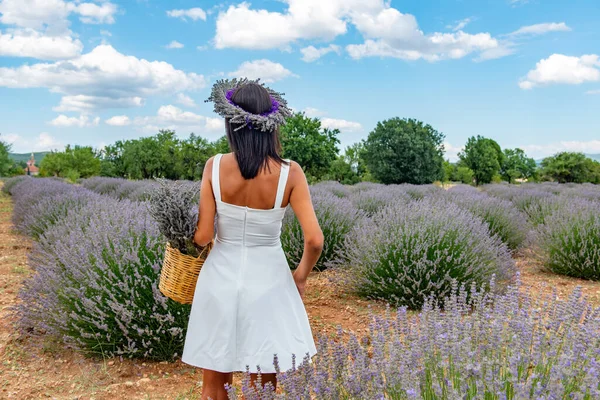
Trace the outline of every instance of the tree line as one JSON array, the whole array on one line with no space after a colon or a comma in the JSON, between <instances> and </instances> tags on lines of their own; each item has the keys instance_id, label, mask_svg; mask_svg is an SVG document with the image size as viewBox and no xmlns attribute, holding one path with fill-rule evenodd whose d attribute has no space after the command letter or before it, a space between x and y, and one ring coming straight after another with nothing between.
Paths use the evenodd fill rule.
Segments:
<instances>
[{"instance_id":1,"label":"tree line","mask_svg":"<svg viewBox=\"0 0 600 400\"><path fill-rule=\"evenodd\" d=\"M339 147L339 130L323 127L319 119L307 117L304 113L296 113L281 127L280 134L284 157L297 161L304 169L308 179L312 183L323 180L334 180L346 184L368 181L395 184L405 183L422 184L451 181L477 185L494 182L543 181L600 183L600 164L581 153L562 152L544 159L540 166L521 149L502 149L496 141L479 135L469 138L454 164L444 158L445 150L443 143L445 136L426 123L413 119L392 118L378 123L365 139L348 147L341 153ZM186 138L180 139L173 130L161 130L156 135L116 142L97 150L89 146L66 146L65 151L54 151L46 155L40 163L40 175L68 178L73 181L94 176L121 177L131 179L161 178L199 180L205 164L213 154L230 152L225 135L213 142L192 133ZM23 173L23 168L14 164L8 156L11 147L0 140L0 176Z\"/></svg>"}]
</instances>

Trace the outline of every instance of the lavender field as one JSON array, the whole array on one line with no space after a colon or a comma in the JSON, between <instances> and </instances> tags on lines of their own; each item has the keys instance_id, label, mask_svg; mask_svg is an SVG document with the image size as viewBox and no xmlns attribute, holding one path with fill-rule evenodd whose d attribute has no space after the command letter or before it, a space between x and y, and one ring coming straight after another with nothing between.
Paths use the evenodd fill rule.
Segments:
<instances>
[{"instance_id":1,"label":"lavender field","mask_svg":"<svg viewBox=\"0 0 600 400\"><path fill-rule=\"evenodd\" d=\"M446 190L433 185L383 185L368 183L346 186L333 182L322 182L311 187L313 202L326 239L323 255L317 266L336 289L378 305L388 304L387 313L373 313L367 335L349 335L341 329L336 335L318 335L319 355L310 363L299 353L295 370L281 372L277 394L268 387L257 394L246 379L230 389L230 398L261 399L595 399L600 398L600 308L588 301L577 288L566 298L555 295L535 295L523 290L516 259L525 253L553 274L600 282L600 186L583 184L485 185L477 189L463 184ZM6 181L2 189L14 199L13 225L34 240L28 259L34 271L19 291L20 302L13 310L23 334L48 336L89 356L164 361L176 361L181 353L189 309L162 296L157 287L166 240L157 221L152 218L152 197L161 182L102 178L84 179L81 185L68 184L59 179L22 177ZM291 268L298 263L303 246L301 229L290 208L284 219L282 242ZM185 197L175 205L181 209L182 226L197 217L198 181L163 182Z\"/></svg>"}]
</instances>

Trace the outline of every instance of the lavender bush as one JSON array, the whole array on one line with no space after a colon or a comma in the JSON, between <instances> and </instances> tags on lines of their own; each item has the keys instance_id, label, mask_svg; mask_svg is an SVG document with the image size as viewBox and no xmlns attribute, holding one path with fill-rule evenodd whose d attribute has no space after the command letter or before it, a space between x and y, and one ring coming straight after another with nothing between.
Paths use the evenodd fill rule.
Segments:
<instances>
[{"instance_id":1,"label":"lavender bush","mask_svg":"<svg viewBox=\"0 0 600 400\"><path fill-rule=\"evenodd\" d=\"M490 229L491 234L498 235L503 242L512 250L516 250L524 244L529 230L529 226L526 221L526 216L521 212L515 208L511 202L490 196L479 192L475 189L462 189L449 190L448 197L460 207L469 211L484 220Z\"/></svg>"},{"instance_id":2,"label":"lavender bush","mask_svg":"<svg viewBox=\"0 0 600 400\"><path fill-rule=\"evenodd\" d=\"M31 178L23 180L18 184L11 188L11 192L14 202L14 206L12 218L13 225L20 231L25 234L29 233L29 225L37 223L36 218L43 217L45 211L42 207L47 203L47 199L67 193L77 192L77 188L62 181L51 179L39 179Z\"/></svg>"},{"instance_id":3,"label":"lavender bush","mask_svg":"<svg viewBox=\"0 0 600 400\"><path fill-rule=\"evenodd\" d=\"M164 249L164 242L143 204L127 201L119 201L101 196L78 211L67 215L60 224L53 225L34 245L28 261L37 272L26 280L19 294L20 302L16 310L22 331L45 332L90 355L140 357L161 360L171 360L181 353L190 306L181 305L164 297L157 288Z\"/></svg>"},{"instance_id":4,"label":"lavender bush","mask_svg":"<svg viewBox=\"0 0 600 400\"><path fill-rule=\"evenodd\" d=\"M2 187L2 191L7 194L12 194L11 190L17 185L23 181L27 179L34 179L29 176L25 175L22 175L18 176L6 179Z\"/></svg>"},{"instance_id":5,"label":"lavender bush","mask_svg":"<svg viewBox=\"0 0 600 400\"><path fill-rule=\"evenodd\" d=\"M370 217L382 209L386 206L396 203L407 203L412 201L412 197L405 192L400 190L394 190L390 188L383 187L383 188L367 190L357 190L347 197L354 205L356 208L365 213L366 216Z\"/></svg>"},{"instance_id":6,"label":"lavender bush","mask_svg":"<svg viewBox=\"0 0 600 400\"><path fill-rule=\"evenodd\" d=\"M535 232L536 241L539 247L538 254L546 267L553 272L575 277L594 280L600 280L600 204L580 199L572 199L562 207L558 208L544 219L544 223L538 226Z\"/></svg>"},{"instance_id":7,"label":"lavender bush","mask_svg":"<svg viewBox=\"0 0 600 400\"><path fill-rule=\"evenodd\" d=\"M322 181L312 186L312 189L316 189L318 191L327 191L331 193L340 198L344 198L348 196L351 192L350 187L342 184L336 181Z\"/></svg>"},{"instance_id":8,"label":"lavender bush","mask_svg":"<svg viewBox=\"0 0 600 400\"><path fill-rule=\"evenodd\" d=\"M267 388L257 391L249 385L248 375L244 377L241 392L229 387L229 399L261 400L266 399L317 399L321 400L358 399L579 399L590 400L600 398L600 308L595 309L583 299L580 290L576 289L567 300L559 300L556 294L543 298L533 298L516 283L503 294L482 290L457 288L456 284L441 305L427 299L420 314L413 315L401 306L394 316L373 317L369 335L361 339L352 334L347 342L341 330L335 338L321 337L318 343L318 354L310 365L306 357L294 370L278 372L278 394Z\"/></svg>"},{"instance_id":9,"label":"lavender bush","mask_svg":"<svg viewBox=\"0 0 600 400\"><path fill-rule=\"evenodd\" d=\"M73 187L68 184L60 184L66 186L64 191L45 195L40 200L35 202L26 208L26 213L19 218L19 222L16 226L20 232L29 236L36 240L48 230L53 225L61 223L66 216L70 213L76 213L82 208L86 206L93 201L98 200L99 195L82 188ZM19 212L23 212L22 208L19 206Z\"/></svg>"},{"instance_id":10,"label":"lavender bush","mask_svg":"<svg viewBox=\"0 0 600 400\"><path fill-rule=\"evenodd\" d=\"M402 185L391 185L392 188L402 191L409 195L412 199L419 200L434 196L439 197L443 197L445 193L445 190L433 184L429 185L400 184Z\"/></svg>"},{"instance_id":11,"label":"lavender bush","mask_svg":"<svg viewBox=\"0 0 600 400\"><path fill-rule=\"evenodd\" d=\"M166 238L170 245L185 254L196 257L199 255L199 251L193 240L198 220L198 199L201 184L187 181L171 181L164 179L156 179L159 185L151 194L148 203L148 209L151 215L157 223L160 231Z\"/></svg>"},{"instance_id":12,"label":"lavender bush","mask_svg":"<svg viewBox=\"0 0 600 400\"><path fill-rule=\"evenodd\" d=\"M355 226L345 241L345 260L339 264L342 270L339 276L349 289L364 297L384 300L396 305L417 309L421 307L429 295L440 300L450 293L454 278L462 284L483 284L489 281L494 274L503 286L514 275L515 267L508 248L497 236L491 236L487 225L478 217L450 202L422 200L402 205L393 205L386 208L369 220L365 220Z\"/></svg>"},{"instance_id":13,"label":"lavender bush","mask_svg":"<svg viewBox=\"0 0 600 400\"><path fill-rule=\"evenodd\" d=\"M316 215L324 235L324 248L321 256L315 268L321 271L341 259L346 251L344 244L345 237L355 224L363 218L363 214L353 206L349 199L340 198L325 190L314 188L311 192ZM286 212L283 220L281 238L282 246L291 268L296 268L301 259L304 248L304 239L301 226L290 207Z\"/></svg>"}]
</instances>

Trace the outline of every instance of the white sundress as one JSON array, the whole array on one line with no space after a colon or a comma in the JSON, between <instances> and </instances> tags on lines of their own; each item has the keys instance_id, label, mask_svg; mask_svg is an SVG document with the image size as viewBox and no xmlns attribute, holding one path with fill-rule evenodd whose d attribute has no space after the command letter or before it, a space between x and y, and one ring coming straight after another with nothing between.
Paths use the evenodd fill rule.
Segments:
<instances>
[{"instance_id":1,"label":"white sundress","mask_svg":"<svg viewBox=\"0 0 600 400\"><path fill-rule=\"evenodd\" d=\"M280 371L286 371L292 367L292 355L296 355L296 365L300 364L307 353L312 357L316 350L307 314L282 248L280 238L282 221L286 208L281 206L290 166L282 164L274 208L263 210L221 202L219 167L222 154L217 154L214 160L212 174L212 185L217 207L217 232L214 245L200 272L195 290L182 357L183 362L200 368L223 372L245 371L248 365L250 372L256 373L259 366L261 373L275 373L273 358L277 355Z\"/></svg>"}]
</instances>

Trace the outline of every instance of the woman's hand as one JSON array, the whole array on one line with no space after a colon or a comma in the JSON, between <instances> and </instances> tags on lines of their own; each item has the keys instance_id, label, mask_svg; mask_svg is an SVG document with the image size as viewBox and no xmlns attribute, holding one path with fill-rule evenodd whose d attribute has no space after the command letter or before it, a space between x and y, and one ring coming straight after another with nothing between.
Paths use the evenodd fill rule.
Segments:
<instances>
[{"instance_id":1,"label":"woman's hand","mask_svg":"<svg viewBox=\"0 0 600 400\"><path fill-rule=\"evenodd\" d=\"M294 273L293 275L297 288L302 299L303 299L305 291L306 282L306 278L300 278L298 274Z\"/></svg>"}]
</instances>

